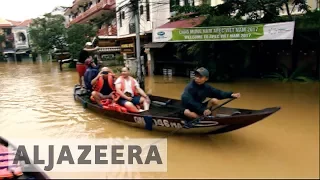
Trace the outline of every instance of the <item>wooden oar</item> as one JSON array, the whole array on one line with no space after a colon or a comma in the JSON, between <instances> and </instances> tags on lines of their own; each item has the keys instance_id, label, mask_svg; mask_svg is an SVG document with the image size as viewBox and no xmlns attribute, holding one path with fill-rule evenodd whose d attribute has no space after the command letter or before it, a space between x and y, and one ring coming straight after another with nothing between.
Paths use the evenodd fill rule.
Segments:
<instances>
[{"instance_id":1,"label":"wooden oar","mask_svg":"<svg viewBox=\"0 0 320 180\"><path fill-rule=\"evenodd\" d=\"M229 100L223 103L212 109L210 110L213 111L217 109L220 108L224 105L234 100L235 99L237 98L230 98Z\"/></svg>"}]
</instances>

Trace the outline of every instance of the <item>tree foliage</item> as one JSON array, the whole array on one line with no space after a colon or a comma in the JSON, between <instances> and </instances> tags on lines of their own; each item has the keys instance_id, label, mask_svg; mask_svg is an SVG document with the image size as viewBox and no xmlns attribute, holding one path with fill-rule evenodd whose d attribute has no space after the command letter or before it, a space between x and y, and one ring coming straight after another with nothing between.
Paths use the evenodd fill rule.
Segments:
<instances>
[{"instance_id":1,"label":"tree foliage","mask_svg":"<svg viewBox=\"0 0 320 180\"><path fill-rule=\"evenodd\" d=\"M68 44L69 50L69 51L73 57L74 58L78 58L80 52L83 48L86 42L90 41L90 37L94 37L96 35L97 29L91 25L87 24L72 24L67 30L67 36L66 40Z\"/></svg>"},{"instance_id":2,"label":"tree foliage","mask_svg":"<svg viewBox=\"0 0 320 180\"><path fill-rule=\"evenodd\" d=\"M247 16L248 20L262 22L260 23L267 22L273 22L279 15L281 10L286 10L288 16L289 16L290 20L292 20L292 16L291 14L296 7L300 12L307 11L308 11L309 7L306 3L306 0L295 0L291 1L292 3L292 8L289 7L290 0L224 0L224 4L218 6L218 10L220 8L225 10L227 9L228 10L224 12L232 12L234 16L239 18L242 17Z\"/></svg>"},{"instance_id":3,"label":"tree foliage","mask_svg":"<svg viewBox=\"0 0 320 180\"><path fill-rule=\"evenodd\" d=\"M43 17L41 17L34 19L30 25L29 30L31 40L33 48L37 49L40 52L44 52L42 53L48 52L52 49L57 48L62 50L65 49L66 45L65 40L66 30L64 26L65 18L61 15L53 15L50 13L48 13L43 15Z\"/></svg>"},{"instance_id":4,"label":"tree foliage","mask_svg":"<svg viewBox=\"0 0 320 180\"><path fill-rule=\"evenodd\" d=\"M94 37L96 35L97 29L89 24L76 24L72 25L67 29L64 24L65 18L61 15L52 15L51 13L47 13L42 17L34 19L29 29L31 39L33 48L42 53L46 53L55 48L56 48L62 51L68 50L71 54L73 58L78 58L80 52L86 42L90 41L90 37Z\"/></svg>"}]
</instances>

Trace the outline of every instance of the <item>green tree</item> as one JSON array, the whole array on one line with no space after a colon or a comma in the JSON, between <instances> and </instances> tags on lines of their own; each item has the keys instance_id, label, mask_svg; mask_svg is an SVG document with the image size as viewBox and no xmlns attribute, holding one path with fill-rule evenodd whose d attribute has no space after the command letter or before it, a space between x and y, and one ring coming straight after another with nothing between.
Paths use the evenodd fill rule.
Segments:
<instances>
[{"instance_id":1,"label":"green tree","mask_svg":"<svg viewBox=\"0 0 320 180\"><path fill-rule=\"evenodd\" d=\"M289 7L290 0L224 0L224 4L218 6L218 10L219 8L224 10L224 12L233 13L237 17L248 16L248 20L255 21L259 23L272 22L278 19L279 14L280 10L284 10L283 7L285 7L288 16L291 21L292 19L292 14L291 16L292 11L296 8L300 11L307 11L309 10L309 6L307 5L306 0L295 0L291 1L292 3L292 8Z\"/></svg>"},{"instance_id":2,"label":"green tree","mask_svg":"<svg viewBox=\"0 0 320 180\"><path fill-rule=\"evenodd\" d=\"M67 36L66 40L69 48L69 51L73 58L77 59L81 50L82 50L86 42L90 41L90 37L94 37L96 35L97 29L91 25L87 24L72 24L67 30Z\"/></svg>"},{"instance_id":3,"label":"green tree","mask_svg":"<svg viewBox=\"0 0 320 180\"><path fill-rule=\"evenodd\" d=\"M65 49L67 45L65 41L66 29L64 25L65 20L64 16L60 15L53 15L50 13L48 13L41 17L34 19L29 28L30 37L31 39L32 45L35 49L39 50L40 53L46 53L55 48L62 50L64 50Z\"/></svg>"}]
</instances>

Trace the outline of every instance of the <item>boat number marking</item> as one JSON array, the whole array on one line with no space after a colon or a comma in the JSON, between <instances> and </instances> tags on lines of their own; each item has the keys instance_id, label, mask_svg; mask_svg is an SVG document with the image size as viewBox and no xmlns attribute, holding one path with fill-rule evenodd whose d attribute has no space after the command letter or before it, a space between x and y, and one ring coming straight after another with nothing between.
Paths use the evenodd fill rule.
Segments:
<instances>
[{"instance_id":1,"label":"boat number marking","mask_svg":"<svg viewBox=\"0 0 320 180\"><path fill-rule=\"evenodd\" d=\"M153 124L156 126L161 126L171 128L182 128L182 127L181 123L177 122L169 122L168 120L164 119L157 119L153 118ZM138 117L134 116L134 121L139 124L145 125L145 122L143 117Z\"/></svg>"},{"instance_id":2,"label":"boat number marking","mask_svg":"<svg viewBox=\"0 0 320 180\"><path fill-rule=\"evenodd\" d=\"M136 123L145 125L145 122L143 117L138 117L134 116L134 120Z\"/></svg>"}]
</instances>

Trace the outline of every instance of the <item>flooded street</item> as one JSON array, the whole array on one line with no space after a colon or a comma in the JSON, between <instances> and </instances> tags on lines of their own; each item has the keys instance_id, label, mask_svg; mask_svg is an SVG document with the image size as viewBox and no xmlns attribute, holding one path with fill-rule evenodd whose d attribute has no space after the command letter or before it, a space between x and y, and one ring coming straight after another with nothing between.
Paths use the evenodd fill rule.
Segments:
<instances>
[{"instance_id":1,"label":"flooded street","mask_svg":"<svg viewBox=\"0 0 320 180\"><path fill-rule=\"evenodd\" d=\"M241 92L242 98L231 102L226 106L251 109L262 109L268 107L281 106L281 110L260 122L244 128L226 134L206 136L169 136L168 141L168 173L137 173L131 174L93 173L47 173L53 178L114 178L118 177L139 178L319 178L319 83L312 84L268 82L247 80L233 83L215 83L214 86L223 90L232 90L236 92ZM114 122L98 114L85 109L73 99L73 87L78 81L78 76L75 69L70 70L66 68L60 72L57 62L39 62L25 61L21 63L9 62L0 62L0 135L8 139L15 138L64 137L69 138L74 137L79 138L83 137L100 138L116 137L143 138L159 138L167 134L138 129ZM151 78L146 77L146 92L156 95L179 99L182 92L187 82L186 78L172 78L171 82L165 82L162 76Z\"/></svg>"}]
</instances>

